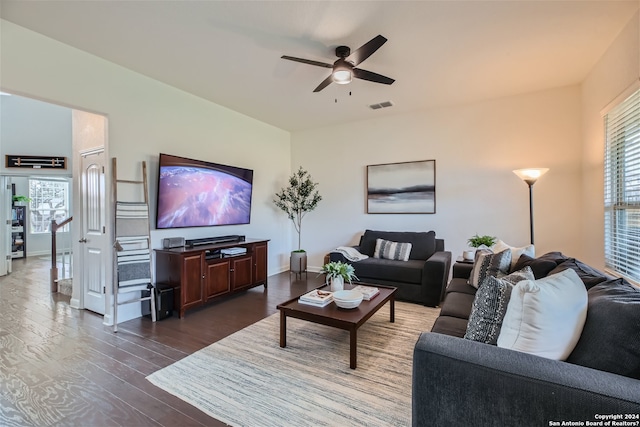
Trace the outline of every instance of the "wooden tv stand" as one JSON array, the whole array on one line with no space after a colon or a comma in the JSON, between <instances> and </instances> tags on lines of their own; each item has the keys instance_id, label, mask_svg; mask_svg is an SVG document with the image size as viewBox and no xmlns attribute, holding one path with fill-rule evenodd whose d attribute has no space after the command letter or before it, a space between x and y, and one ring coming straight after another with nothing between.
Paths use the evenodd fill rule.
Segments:
<instances>
[{"instance_id":1,"label":"wooden tv stand","mask_svg":"<svg viewBox=\"0 0 640 427\"><path fill-rule=\"evenodd\" d=\"M167 249L156 249L156 283L174 287L174 308L179 312L179 317L183 318L186 310L197 307L220 297L261 285L267 286L267 250L268 240L258 239L247 239L240 241ZM231 256L223 256L219 250L233 247L246 248L246 254Z\"/></svg>"}]
</instances>

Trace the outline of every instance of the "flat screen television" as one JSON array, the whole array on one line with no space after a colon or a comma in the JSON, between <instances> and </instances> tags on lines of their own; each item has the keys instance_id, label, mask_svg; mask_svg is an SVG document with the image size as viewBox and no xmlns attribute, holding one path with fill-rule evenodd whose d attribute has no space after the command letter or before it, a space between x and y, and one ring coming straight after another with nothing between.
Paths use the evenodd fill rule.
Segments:
<instances>
[{"instance_id":1,"label":"flat screen television","mask_svg":"<svg viewBox=\"0 0 640 427\"><path fill-rule=\"evenodd\" d=\"M253 170L175 156L161 153L159 157L156 227L160 229L244 224L250 223L253 174Z\"/></svg>"}]
</instances>

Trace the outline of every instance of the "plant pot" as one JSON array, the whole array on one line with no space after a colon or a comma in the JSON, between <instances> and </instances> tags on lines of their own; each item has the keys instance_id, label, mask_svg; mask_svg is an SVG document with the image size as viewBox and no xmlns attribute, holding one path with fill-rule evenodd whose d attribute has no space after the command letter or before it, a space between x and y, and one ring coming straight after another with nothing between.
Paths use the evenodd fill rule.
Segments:
<instances>
[{"instance_id":1,"label":"plant pot","mask_svg":"<svg viewBox=\"0 0 640 427\"><path fill-rule=\"evenodd\" d=\"M344 278L341 276L331 277L331 285L330 290L333 292L339 291L344 289Z\"/></svg>"},{"instance_id":2,"label":"plant pot","mask_svg":"<svg viewBox=\"0 0 640 427\"><path fill-rule=\"evenodd\" d=\"M307 256L306 252L292 251L290 258L290 271L297 274L299 273L306 272L307 266Z\"/></svg>"},{"instance_id":3,"label":"plant pot","mask_svg":"<svg viewBox=\"0 0 640 427\"><path fill-rule=\"evenodd\" d=\"M474 260L476 249L471 249L469 250L465 250L463 253L463 258L470 261Z\"/></svg>"}]
</instances>

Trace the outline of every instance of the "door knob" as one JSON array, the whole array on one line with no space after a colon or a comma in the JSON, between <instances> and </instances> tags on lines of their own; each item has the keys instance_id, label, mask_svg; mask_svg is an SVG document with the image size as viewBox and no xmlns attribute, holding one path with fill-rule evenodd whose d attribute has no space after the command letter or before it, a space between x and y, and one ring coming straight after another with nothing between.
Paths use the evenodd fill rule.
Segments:
<instances>
[{"instance_id":1,"label":"door knob","mask_svg":"<svg viewBox=\"0 0 640 427\"><path fill-rule=\"evenodd\" d=\"M87 239L85 238L83 238L79 240L79 243L86 243L87 241Z\"/></svg>"}]
</instances>

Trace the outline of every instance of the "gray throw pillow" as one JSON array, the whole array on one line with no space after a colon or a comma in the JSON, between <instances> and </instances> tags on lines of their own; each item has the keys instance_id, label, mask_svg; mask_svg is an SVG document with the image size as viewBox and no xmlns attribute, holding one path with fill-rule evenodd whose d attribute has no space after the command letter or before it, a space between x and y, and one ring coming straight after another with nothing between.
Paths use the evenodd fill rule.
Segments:
<instances>
[{"instance_id":1,"label":"gray throw pillow","mask_svg":"<svg viewBox=\"0 0 640 427\"><path fill-rule=\"evenodd\" d=\"M514 285L523 280L534 280L535 277L531 268L527 266L520 270L500 278L490 276L484 279L476 293L464 338L489 344L496 345L511 293Z\"/></svg>"},{"instance_id":2,"label":"gray throw pillow","mask_svg":"<svg viewBox=\"0 0 640 427\"><path fill-rule=\"evenodd\" d=\"M377 239L373 257L392 260L408 261L412 247L412 243L404 243L394 242L382 239Z\"/></svg>"},{"instance_id":3,"label":"gray throw pillow","mask_svg":"<svg viewBox=\"0 0 640 427\"><path fill-rule=\"evenodd\" d=\"M486 277L492 276L496 277L500 274L507 274L511 265L511 251L508 249L498 253L494 253L490 250L486 249L481 249L476 251L475 255L474 264L469 279L468 284L477 288Z\"/></svg>"},{"instance_id":4,"label":"gray throw pillow","mask_svg":"<svg viewBox=\"0 0 640 427\"><path fill-rule=\"evenodd\" d=\"M598 284L607 281L607 276L603 273L593 268L574 258L569 258L561 263L548 274L550 275L561 272L569 268L573 269L576 272L583 282L588 290Z\"/></svg>"},{"instance_id":5,"label":"gray throw pillow","mask_svg":"<svg viewBox=\"0 0 640 427\"><path fill-rule=\"evenodd\" d=\"M640 290L621 279L615 279L595 285L588 292L588 307L586 321L578 343L568 358L567 362L617 374L633 378L640 379L640 342L638 335L640 328Z\"/></svg>"}]
</instances>

